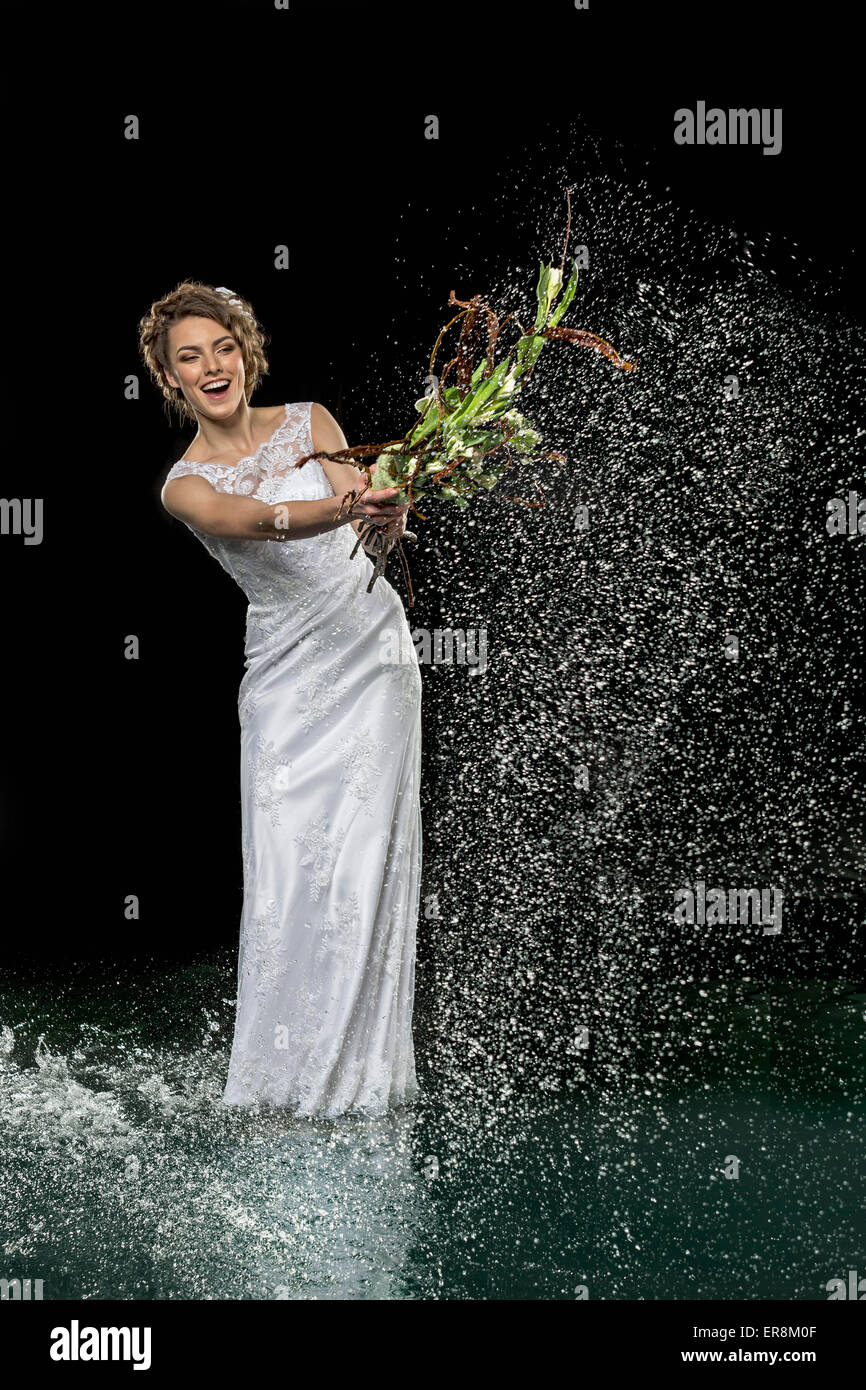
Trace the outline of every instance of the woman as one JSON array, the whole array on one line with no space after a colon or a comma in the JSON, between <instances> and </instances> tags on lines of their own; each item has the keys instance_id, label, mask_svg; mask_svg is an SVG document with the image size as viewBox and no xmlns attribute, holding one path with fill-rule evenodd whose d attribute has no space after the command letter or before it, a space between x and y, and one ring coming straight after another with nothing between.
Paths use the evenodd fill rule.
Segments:
<instances>
[{"instance_id":1,"label":"woman","mask_svg":"<svg viewBox=\"0 0 866 1390\"><path fill-rule=\"evenodd\" d=\"M420 802L421 680L402 603L384 576L366 593L374 562L361 550L351 559L359 528L377 524L365 543L374 555L404 532L408 507L396 505L396 488L358 494L367 480L359 469L321 457L293 467L302 455L347 448L345 437L330 412L313 402L250 408L249 401L267 365L262 331L248 303L227 289L186 282L155 304L139 324L140 351L163 396L199 427L184 457L170 469L162 494L164 507L191 530L247 594L246 669L239 692L244 889L235 1034L223 1100L227 1104L284 1106L297 1115L377 1114L418 1095L411 1026L422 847Z\"/></svg>"}]
</instances>

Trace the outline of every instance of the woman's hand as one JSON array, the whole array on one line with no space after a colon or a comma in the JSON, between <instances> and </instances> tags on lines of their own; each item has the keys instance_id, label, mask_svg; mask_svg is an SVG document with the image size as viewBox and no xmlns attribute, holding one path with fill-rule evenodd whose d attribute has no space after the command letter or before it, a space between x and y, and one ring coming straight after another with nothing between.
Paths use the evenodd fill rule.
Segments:
<instances>
[{"instance_id":1,"label":"woman's hand","mask_svg":"<svg viewBox=\"0 0 866 1390\"><path fill-rule=\"evenodd\" d=\"M369 528L371 522L375 528L368 531L363 544L367 552L378 555L388 552L406 530L406 519L409 508L409 503L400 504L396 500L400 491L396 488L369 490L360 499L353 501L349 513L351 517L362 517Z\"/></svg>"},{"instance_id":2,"label":"woman's hand","mask_svg":"<svg viewBox=\"0 0 866 1390\"><path fill-rule=\"evenodd\" d=\"M406 531L408 503L398 517L381 525L380 532L383 536L390 538L392 545Z\"/></svg>"},{"instance_id":3,"label":"woman's hand","mask_svg":"<svg viewBox=\"0 0 866 1390\"><path fill-rule=\"evenodd\" d=\"M399 488L391 488L365 491L362 497L354 500L349 510L349 515L356 518L362 515L378 522L392 522L402 516L405 530L405 516L410 508L408 503L399 504L396 500L399 494Z\"/></svg>"}]
</instances>

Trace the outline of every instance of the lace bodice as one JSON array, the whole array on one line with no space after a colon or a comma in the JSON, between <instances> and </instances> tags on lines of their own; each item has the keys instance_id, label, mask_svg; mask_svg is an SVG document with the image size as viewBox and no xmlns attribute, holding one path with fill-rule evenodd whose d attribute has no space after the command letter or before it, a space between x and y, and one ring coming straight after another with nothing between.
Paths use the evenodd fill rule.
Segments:
<instances>
[{"instance_id":1,"label":"lace bodice","mask_svg":"<svg viewBox=\"0 0 866 1390\"><path fill-rule=\"evenodd\" d=\"M269 502L271 498L261 496L279 478L286 476L298 458L314 450L310 422L312 402L284 404L285 417L273 434L253 454L242 459L235 466L196 462L183 459L174 464L167 476L166 482L192 474L202 476L218 491L246 496L254 495ZM311 460L300 469L293 470L298 477L323 472L317 461Z\"/></svg>"},{"instance_id":2,"label":"lace bodice","mask_svg":"<svg viewBox=\"0 0 866 1390\"><path fill-rule=\"evenodd\" d=\"M368 583L373 561L361 552L350 558L358 537L350 523L315 537L282 541L225 539L204 533L189 523L185 523L243 590L250 601L252 619L266 634L281 626L288 606L297 614L299 608L315 606L318 599L343 586L347 603L355 600ZM310 422L312 402L286 403L284 420L254 454L241 460L235 467L180 459L169 471L164 487L172 480L192 474L202 477L218 491L253 498L269 504L294 500L312 500L335 495L319 461L311 458L299 468L293 467L298 459L314 450ZM389 587L383 576L378 580L373 593L382 585Z\"/></svg>"}]
</instances>

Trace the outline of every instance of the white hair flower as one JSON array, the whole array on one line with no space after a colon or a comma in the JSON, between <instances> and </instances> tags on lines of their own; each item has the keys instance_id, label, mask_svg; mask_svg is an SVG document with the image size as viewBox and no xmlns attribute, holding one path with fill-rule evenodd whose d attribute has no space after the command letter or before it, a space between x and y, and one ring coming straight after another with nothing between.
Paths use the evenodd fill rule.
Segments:
<instances>
[{"instance_id":1,"label":"white hair flower","mask_svg":"<svg viewBox=\"0 0 866 1390\"><path fill-rule=\"evenodd\" d=\"M233 294L235 293L226 287L215 287L215 292L226 298L229 304L238 307L245 316L248 316L247 310L243 308L241 300Z\"/></svg>"}]
</instances>

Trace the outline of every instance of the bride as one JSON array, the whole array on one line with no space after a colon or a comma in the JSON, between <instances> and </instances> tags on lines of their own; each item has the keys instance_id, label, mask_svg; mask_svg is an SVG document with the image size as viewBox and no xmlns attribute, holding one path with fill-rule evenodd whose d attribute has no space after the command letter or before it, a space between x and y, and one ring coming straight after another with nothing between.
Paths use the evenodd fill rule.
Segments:
<instances>
[{"instance_id":1,"label":"bride","mask_svg":"<svg viewBox=\"0 0 866 1390\"><path fill-rule=\"evenodd\" d=\"M249 303L226 288L185 281L150 308L139 324L139 345L147 369L167 403L199 428L186 453L169 471L162 493L163 506L192 532L248 596L244 674L238 694L244 895L240 935L236 1024L223 1101L230 1106L282 1106L297 1115L377 1114L419 1096L411 1028L422 849L420 798L421 678L402 602L383 575L367 594L375 557L405 531L407 506L396 505L397 489L360 492L367 479L360 470L322 456L293 467L303 455L348 447L334 416L315 401L251 408L250 398L267 369L263 332Z\"/></svg>"}]
</instances>

